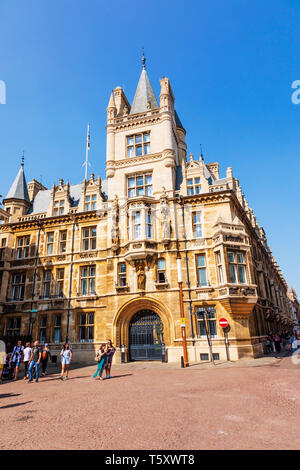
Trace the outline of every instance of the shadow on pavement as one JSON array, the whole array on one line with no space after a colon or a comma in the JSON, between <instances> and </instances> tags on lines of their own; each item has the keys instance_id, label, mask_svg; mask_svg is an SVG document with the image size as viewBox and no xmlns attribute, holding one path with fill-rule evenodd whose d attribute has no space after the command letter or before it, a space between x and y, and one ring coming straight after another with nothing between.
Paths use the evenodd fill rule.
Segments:
<instances>
[{"instance_id":1,"label":"shadow on pavement","mask_svg":"<svg viewBox=\"0 0 300 470\"><path fill-rule=\"evenodd\" d=\"M0 409L3 409L15 407L27 404L28 403L32 403L32 401L28 401L26 402L18 403L2 406L1 405Z\"/></svg>"},{"instance_id":2,"label":"shadow on pavement","mask_svg":"<svg viewBox=\"0 0 300 470\"><path fill-rule=\"evenodd\" d=\"M132 376L134 374L129 373L129 374L116 375L112 376L108 379L105 378L107 377L102 378L105 380L110 380L111 379L124 377L128 376Z\"/></svg>"},{"instance_id":3,"label":"shadow on pavement","mask_svg":"<svg viewBox=\"0 0 300 470\"><path fill-rule=\"evenodd\" d=\"M53 378L46 379L45 377L41 378L39 381L39 382L44 383L44 382L57 381L61 381L60 378L59 374L57 377ZM91 377L89 376L74 376L76 377L69 376L69 379L68 377L67 381L71 381L77 379L82 379ZM49 375L50 377L50 374Z\"/></svg>"},{"instance_id":4,"label":"shadow on pavement","mask_svg":"<svg viewBox=\"0 0 300 470\"><path fill-rule=\"evenodd\" d=\"M18 396L22 395L18 393L17 394L11 393L3 393L5 394L0 394L0 399L2 398L6 398Z\"/></svg>"}]
</instances>

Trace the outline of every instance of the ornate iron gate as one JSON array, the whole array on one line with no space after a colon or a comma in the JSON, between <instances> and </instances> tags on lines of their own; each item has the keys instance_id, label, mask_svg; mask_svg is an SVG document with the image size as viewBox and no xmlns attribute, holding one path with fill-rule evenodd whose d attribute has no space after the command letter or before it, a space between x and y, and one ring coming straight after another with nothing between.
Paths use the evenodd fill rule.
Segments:
<instances>
[{"instance_id":1,"label":"ornate iron gate","mask_svg":"<svg viewBox=\"0 0 300 470\"><path fill-rule=\"evenodd\" d=\"M131 320L129 326L129 344L130 360L134 361L143 360L161 360L162 349L161 345L163 342L163 325L159 316L150 310L143 310L136 313Z\"/></svg>"}]
</instances>

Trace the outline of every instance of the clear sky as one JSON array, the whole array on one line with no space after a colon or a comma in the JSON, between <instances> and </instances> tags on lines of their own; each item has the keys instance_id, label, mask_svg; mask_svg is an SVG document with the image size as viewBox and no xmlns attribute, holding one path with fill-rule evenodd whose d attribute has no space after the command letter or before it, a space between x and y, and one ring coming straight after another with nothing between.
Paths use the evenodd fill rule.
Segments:
<instances>
[{"instance_id":1,"label":"clear sky","mask_svg":"<svg viewBox=\"0 0 300 470\"><path fill-rule=\"evenodd\" d=\"M84 177L85 140L87 122L91 122L91 146L90 157L93 173L105 177L105 135L106 111L111 89L121 85L131 103L141 70L141 48L145 48L148 74L157 97L159 93L159 80L163 75L169 78L175 95L177 111L187 132L188 151L198 157L202 143L205 162L220 162L221 177L225 175L227 165L231 166L260 224L265 228L270 246L289 284L294 286L300 295L299 264L299 191L300 105L291 103L292 81L300 79L300 0L164 0L140 1L74 0L0 0L0 79L6 83L6 105L0 104L0 193L5 196L19 168L21 155L25 150L25 170L27 181L35 177L49 187L61 177L73 184L80 182Z\"/></svg>"}]
</instances>

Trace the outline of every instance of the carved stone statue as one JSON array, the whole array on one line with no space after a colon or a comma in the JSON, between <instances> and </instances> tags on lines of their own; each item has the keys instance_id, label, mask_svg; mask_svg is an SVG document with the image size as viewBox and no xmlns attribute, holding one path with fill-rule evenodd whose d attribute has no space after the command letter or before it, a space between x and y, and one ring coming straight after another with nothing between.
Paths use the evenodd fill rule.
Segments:
<instances>
[{"instance_id":1,"label":"carved stone statue","mask_svg":"<svg viewBox=\"0 0 300 470\"><path fill-rule=\"evenodd\" d=\"M119 229L118 225L119 211L118 197L116 194L112 205L112 221L111 234L111 238L113 245L118 244L119 238Z\"/></svg>"},{"instance_id":2,"label":"carved stone statue","mask_svg":"<svg viewBox=\"0 0 300 470\"><path fill-rule=\"evenodd\" d=\"M137 267L136 272L137 270L137 281L138 289L141 290L145 290L145 287L146 277L144 265L141 262Z\"/></svg>"},{"instance_id":3,"label":"carved stone statue","mask_svg":"<svg viewBox=\"0 0 300 470\"><path fill-rule=\"evenodd\" d=\"M169 239L170 237L170 210L168 198L166 192L165 187L161 188L163 189L162 193L160 197L160 216L162 232L162 238L165 239Z\"/></svg>"}]
</instances>

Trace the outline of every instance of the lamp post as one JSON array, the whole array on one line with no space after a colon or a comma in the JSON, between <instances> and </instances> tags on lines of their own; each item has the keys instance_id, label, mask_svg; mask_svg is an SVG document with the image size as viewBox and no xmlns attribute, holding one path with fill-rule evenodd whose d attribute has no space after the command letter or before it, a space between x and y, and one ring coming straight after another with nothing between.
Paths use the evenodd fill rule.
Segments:
<instances>
[{"instance_id":1,"label":"lamp post","mask_svg":"<svg viewBox=\"0 0 300 470\"><path fill-rule=\"evenodd\" d=\"M32 307L30 314L30 336L32 336L33 325L35 322L37 314L37 309L33 309Z\"/></svg>"},{"instance_id":2,"label":"lamp post","mask_svg":"<svg viewBox=\"0 0 300 470\"><path fill-rule=\"evenodd\" d=\"M184 367L188 367L189 366L187 349L186 338L185 318L184 313L183 299L182 280L182 276L181 259L179 254L178 253L177 260L177 271L178 275L179 295L180 306L181 328L182 341L183 347L183 351Z\"/></svg>"}]
</instances>

